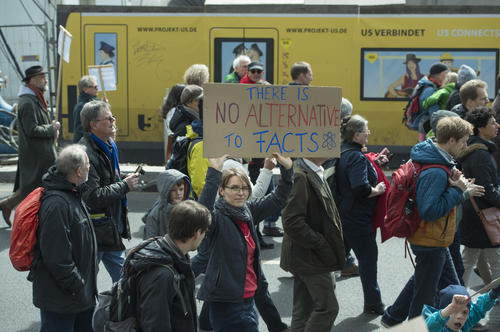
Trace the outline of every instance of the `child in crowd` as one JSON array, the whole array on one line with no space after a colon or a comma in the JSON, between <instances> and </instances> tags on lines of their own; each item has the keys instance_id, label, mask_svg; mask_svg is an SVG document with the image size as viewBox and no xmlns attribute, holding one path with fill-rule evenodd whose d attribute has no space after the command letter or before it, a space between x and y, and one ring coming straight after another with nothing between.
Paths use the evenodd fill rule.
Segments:
<instances>
[{"instance_id":1,"label":"child in crowd","mask_svg":"<svg viewBox=\"0 0 500 332\"><path fill-rule=\"evenodd\" d=\"M449 72L447 75L443 84L443 87L434 92L429 98L425 99L422 106L426 109L435 104L439 104L439 109L445 109L449 98L451 94L454 90L456 83L458 79L458 74L454 72Z\"/></svg>"},{"instance_id":2,"label":"child in crowd","mask_svg":"<svg viewBox=\"0 0 500 332\"><path fill-rule=\"evenodd\" d=\"M164 236L168 230L168 215L173 206L185 200L189 195L191 191L191 185L188 176L174 169L169 169L159 174L157 181L157 186L159 193L159 199L154 204L152 208L146 217L146 226L145 224L143 239L147 239L156 236Z\"/></svg>"},{"instance_id":3,"label":"child in crowd","mask_svg":"<svg viewBox=\"0 0 500 332\"><path fill-rule=\"evenodd\" d=\"M426 321L429 332L447 332L451 331L458 332L465 332L470 331L472 327L482 319L485 315L498 301L497 299L500 295L500 286L491 290L487 293L480 296L475 302L471 304L470 296L465 287L458 285L450 285L440 291L439 306L439 310L425 304L422 313Z\"/></svg>"}]
</instances>

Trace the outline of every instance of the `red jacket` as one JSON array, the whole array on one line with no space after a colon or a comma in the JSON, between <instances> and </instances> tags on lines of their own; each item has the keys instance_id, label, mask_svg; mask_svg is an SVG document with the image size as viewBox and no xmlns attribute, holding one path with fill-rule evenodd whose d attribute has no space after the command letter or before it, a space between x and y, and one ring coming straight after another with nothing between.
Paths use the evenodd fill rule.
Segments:
<instances>
[{"instance_id":1,"label":"red jacket","mask_svg":"<svg viewBox=\"0 0 500 332\"><path fill-rule=\"evenodd\" d=\"M256 84L256 82L252 81L248 76L248 74L246 74L240 81L241 84Z\"/></svg>"}]
</instances>

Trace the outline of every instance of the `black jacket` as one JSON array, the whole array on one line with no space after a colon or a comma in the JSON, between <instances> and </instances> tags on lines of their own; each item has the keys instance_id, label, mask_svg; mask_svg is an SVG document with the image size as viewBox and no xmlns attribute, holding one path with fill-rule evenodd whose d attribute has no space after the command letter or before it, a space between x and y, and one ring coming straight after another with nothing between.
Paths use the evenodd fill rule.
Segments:
<instances>
[{"instance_id":1,"label":"black jacket","mask_svg":"<svg viewBox=\"0 0 500 332\"><path fill-rule=\"evenodd\" d=\"M89 133L85 133L83 138L79 142L87 147L87 153L90 163L90 168L88 181L82 185L83 193L83 198L89 209L92 215L95 230L99 248L99 251L115 251L126 250L120 238L131 239L129 224L127 216L127 209L124 205L122 199L130 190L125 180L116 180L114 169L112 163L102 150L97 146L89 135Z\"/></svg>"},{"instance_id":2,"label":"black jacket","mask_svg":"<svg viewBox=\"0 0 500 332\"><path fill-rule=\"evenodd\" d=\"M467 149L459 156L458 161L461 163L462 171L467 178L475 178L475 183L485 187L485 195L482 197L474 197L480 209L484 209L494 206L500 208L500 187L497 178L497 168L492 153L497 149L495 144L490 141L486 141L476 136L471 136L469 140ZM470 200L467 200L463 205L463 218L459 225L461 239L461 243L470 248L493 248L489 240L479 217L472 207Z\"/></svg>"},{"instance_id":3,"label":"black jacket","mask_svg":"<svg viewBox=\"0 0 500 332\"><path fill-rule=\"evenodd\" d=\"M460 103L456 105L450 110L453 112L459 115L461 117L459 118L465 119L466 116L468 111L467 108L462 104Z\"/></svg>"},{"instance_id":4,"label":"black jacket","mask_svg":"<svg viewBox=\"0 0 500 332\"><path fill-rule=\"evenodd\" d=\"M453 107L461 103L461 99L460 97L459 90L461 86L456 85L454 91L450 94L446 107L447 110L452 110Z\"/></svg>"},{"instance_id":5,"label":"black jacket","mask_svg":"<svg viewBox=\"0 0 500 332\"><path fill-rule=\"evenodd\" d=\"M181 136L186 136L186 126L191 124L194 120L199 119L199 114L198 116L197 111L184 105L178 105L175 110L173 115L170 121L169 126L170 130L173 132L174 142L175 142L176 137Z\"/></svg>"},{"instance_id":6,"label":"black jacket","mask_svg":"<svg viewBox=\"0 0 500 332\"><path fill-rule=\"evenodd\" d=\"M83 137L84 133L83 127L81 122L80 113L84 105L89 102L97 100L99 99L84 92L81 92L78 98L78 102L75 106L73 112L73 138L72 143L76 143Z\"/></svg>"},{"instance_id":7,"label":"black jacket","mask_svg":"<svg viewBox=\"0 0 500 332\"><path fill-rule=\"evenodd\" d=\"M183 256L175 245L163 238L159 238L142 249L134 253L131 259L128 271L133 274L144 269L139 275L137 283L137 319L140 331L176 332L197 332L197 324L196 306L194 298L195 283L193 273L190 266L189 256ZM164 264L170 266L180 278L177 290L175 284L174 273Z\"/></svg>"},{"instance_id":8,"label":"black jacket","mask_svg":"<svg viewBox=\"0 0 500 332\"><path fill-rule=\"evenodd\" d=\"M97 293L96 282L97 267L96 262L97 245L89 214L81 198L80 188L67 181L63 175L53 165L43 179L43 188L42 202L39 212L39 226L37 232L36 258L31 271L31 276L33 283L33 302L36 307L47 311L65 314L72 314L81 312L94 307Z\"/></svg>"}]
</instances>

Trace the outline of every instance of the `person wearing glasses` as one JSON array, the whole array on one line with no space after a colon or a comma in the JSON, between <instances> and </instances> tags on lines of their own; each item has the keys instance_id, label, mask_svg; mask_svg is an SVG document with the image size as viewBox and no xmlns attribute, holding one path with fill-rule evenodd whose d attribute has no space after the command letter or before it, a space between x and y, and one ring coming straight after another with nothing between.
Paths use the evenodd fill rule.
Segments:
<instances>
[{"instance_id":1,"label":"person wearing glasses","mask_svg":"<svg viewBox=\"0 0 500 332\"><path fill-rule=\"evenodd\" d=\"M98 100L98 89L96 77L87 75L81 78L78 83L79 93L78 102L75 106L73 110L73 121L74 125L73 130L73 137L72 142L76 143L80 140L84 133L81 122L80 113L82 109L85 104L91 101ZM107 102L107 98L103 97L103 101Z\"/></svg>"},{"instance_id":2,"label":"person wearing glasses","mask_svg":"<svg viewBox=\"0 0 500 332\"><path fill-rule=\"evenodd\" d=\"M246 75L240 80L240 83L245 84L269 84L268 82L264 80L264 66L261 62L257 61L253 62L251 62L248 66L248 71Z\"/></svg>"},{"instance_id":3,"label":"person wearing glasses","mask_svg":"<svg viewBox=\"0 0 500 332\"><path fill-rule=\"evenodd\" d=\"M85 104L81 112L82 127L85 132L79 143L86 146L90 164L88 180L82 187L82 196L90 211L98 246L98 263L102 260L114 283L119 280L125 255L125 248L122 242L121 238L131 239L130 229L127 217L127 201L126 194L138 184L138 173L132 173L122 179L118 157L118 150L113 138L116 134L116 120L110 109L110 105L102 101L92 101Z\"/></svg>"},{"instance_id":4,"label":"person wearing glasses","mask_svg":"<svg viewBox=\"0 0 500 332\"><path fill-rule=\"evenodd\" d=\"M206 270L205 277L198 293L198 298L209 303L209 314L212 327L215 332L225 331L258 332L258 317L255 309L254 296L261 290L263 279L261 263L261 252L254 224L274 211L281 208L286 203L293 184L293 172L291 159L276 153L274 155L280 165L281 176L278 185L272 193L257 199L250 199L252 192L250 180L244 171L238 168L230 168L221 172L224 158L209 159L210 165L207 174L204 189L198 201L212 211L212 222L206 239L210 254ZM219 196L216 200L217 192Z\"/></svg>"}]
</instances>

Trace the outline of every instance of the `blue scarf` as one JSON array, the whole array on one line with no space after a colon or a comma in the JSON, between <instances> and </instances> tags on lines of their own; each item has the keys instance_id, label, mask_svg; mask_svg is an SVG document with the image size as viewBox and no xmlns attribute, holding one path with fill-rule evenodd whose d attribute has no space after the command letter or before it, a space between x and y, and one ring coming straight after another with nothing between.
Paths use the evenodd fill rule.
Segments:
<instances>
[{"instance_id":1,"label":"blue scarf","mask_svg":"<svg viewBox=\"0 0 500 332\"><path fill-rule=\"evenodd\" d=\"M92 133L90 133L90 136L96 145L105 153L108 158L112 163L114 169L115 175L114 173L115 181L117 182L121 181L119 161L118 154L118 150L116 145L111 138L107 143L103 141ZM126 208L127 204L127 200L125 194L122 199L122 202Z\"/></svg>"}]
</instances>

